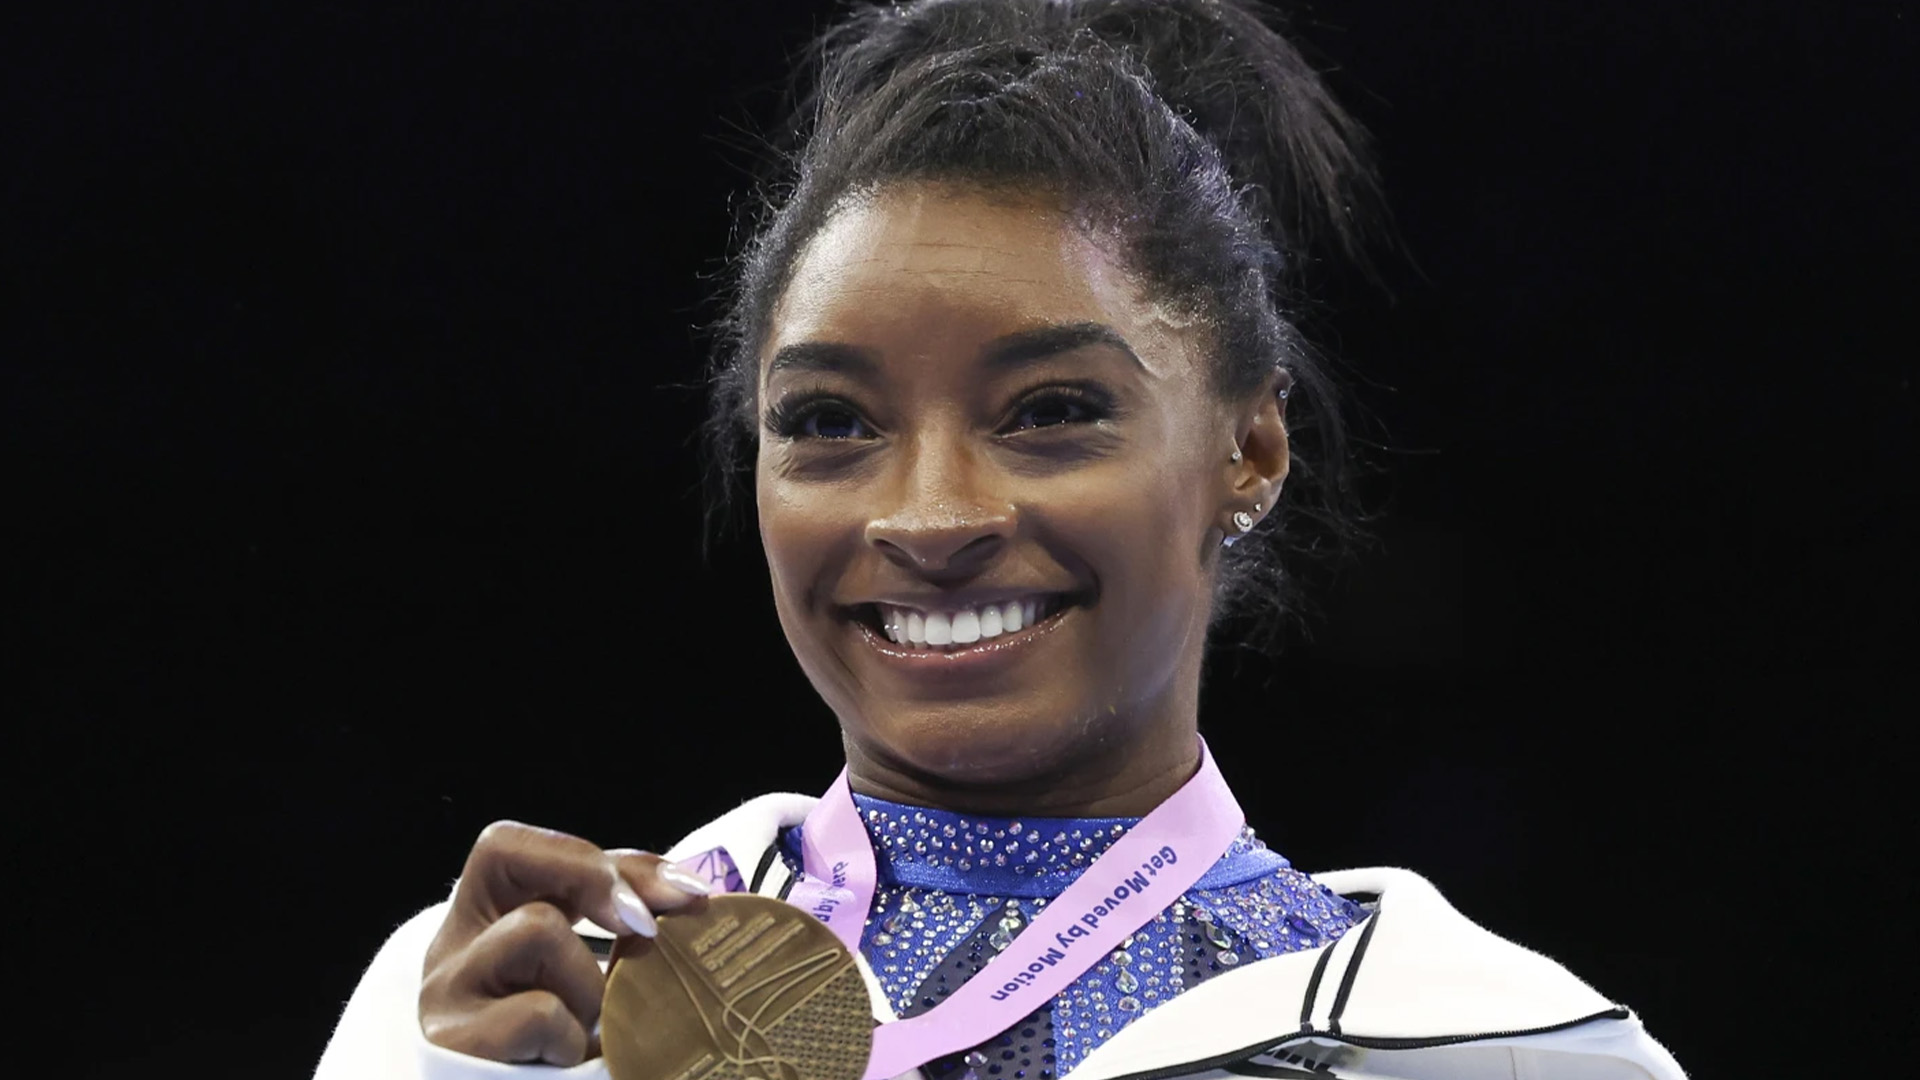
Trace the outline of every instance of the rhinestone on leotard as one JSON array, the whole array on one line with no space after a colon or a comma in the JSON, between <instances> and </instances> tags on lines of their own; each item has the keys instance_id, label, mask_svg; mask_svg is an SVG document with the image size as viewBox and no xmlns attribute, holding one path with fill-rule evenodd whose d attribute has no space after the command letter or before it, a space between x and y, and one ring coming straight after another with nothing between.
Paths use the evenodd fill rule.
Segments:
<instances>
[{"instance_id":1,"label":"rhinestone on leotard","mask_svg":"<svg viewBox=\"0 0 1920 1080\"><path fill-rule=\"evenodd\" d=\"M908 807L855 796L882 867L862 947L896 1013L932 1007L978 972L1114 842L1133 828L1132 820L1000 820ZM1072 983L1051 1004L1052 1031L1030 1067L999 1061L997 1049L979 1059L952 1057L953 1072L938 1080L1063 1080L1092 1050L1140 1016L1206 980L1265 957L1325 945L1365 915L1358 907L1326 891L1243 830L1219 862L1179 902L1145 920L1145 925ZM784 834L781 854L789 869L799 868L799 828ZM977 954L955 954L970 941Z\"/></svg>"}]
</instances>

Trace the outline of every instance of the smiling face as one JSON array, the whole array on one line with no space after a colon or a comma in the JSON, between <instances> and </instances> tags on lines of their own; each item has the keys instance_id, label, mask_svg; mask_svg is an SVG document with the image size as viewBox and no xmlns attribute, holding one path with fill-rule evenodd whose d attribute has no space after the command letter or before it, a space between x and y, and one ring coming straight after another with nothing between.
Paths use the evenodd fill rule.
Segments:
<instances>
[{"instance_id":1,"label":"smiling face","mask_svg":"<svg viewBox=\"0 0 1920 1080\"><path fill-rule=\"evenodd\" d=\"M1054 209L928 183L895 187L840 210L802 250L772 320L760 367L761 431L756 470L758 517L781 625L806 674L840 719L856 790L957 808L1119 812L1156 803L1192 772L1199 677L1218 545L1234 511L1270 505L1285 470L1285 438L1271 405L1225 403L1211 387L1201 328L1152 302L1112 253Z\"/></svg>"}]
</instances>

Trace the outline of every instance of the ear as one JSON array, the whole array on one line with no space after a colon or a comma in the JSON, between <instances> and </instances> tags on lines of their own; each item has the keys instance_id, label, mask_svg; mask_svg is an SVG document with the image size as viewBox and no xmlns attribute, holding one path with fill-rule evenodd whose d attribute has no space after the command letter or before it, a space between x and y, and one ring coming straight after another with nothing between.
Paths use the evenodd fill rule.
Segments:
<instances>
[{"instance_id":1,"label":"ear","mask_svg":"<svg viewBox=\"0 0 1920 1080\"><path fill-rule=\"evenodd\" d=\"M1283 369L1276 368L1273 373L1240 409L1236 417L1237 446L1242 458L1230 468L1230 506L1225 508L1227 515L1239 510L1249 512L1256 522L1272 511L1279 497L1290 466L1289 442L1285 425L1285 405L1292 378Z\"/></svg>"}]
</instances>

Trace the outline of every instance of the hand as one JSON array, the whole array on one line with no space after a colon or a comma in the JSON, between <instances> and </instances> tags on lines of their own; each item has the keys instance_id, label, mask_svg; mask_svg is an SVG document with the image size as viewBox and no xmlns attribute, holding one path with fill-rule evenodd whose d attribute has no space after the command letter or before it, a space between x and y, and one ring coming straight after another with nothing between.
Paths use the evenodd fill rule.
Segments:
<instances>
[{"instance_id":1,"label":"hand","mask_svg":"<svg viewBox=\"0 0 1920 1080\"><path fill-rule=\"evenodd\" d=\"M710 890L706 883L651 854L629 850L604 850L578 837L512 822L488 825L472 848L446 918L427 953L419 1001L419 1020L427 1040L450 1050L502 1062L537 1062L570 1067L600 1053L596 1031L606 980L590 948L576 936L572 926L583 917L619 936L655 936L653 912L675 910L696 902Z\"/></svg>"}]
</instances>

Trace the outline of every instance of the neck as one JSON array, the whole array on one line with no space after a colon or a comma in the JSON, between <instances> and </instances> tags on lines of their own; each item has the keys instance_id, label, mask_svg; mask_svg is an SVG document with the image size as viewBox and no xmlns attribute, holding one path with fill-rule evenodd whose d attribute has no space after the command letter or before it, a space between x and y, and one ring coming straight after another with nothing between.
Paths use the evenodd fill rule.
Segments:
<instances>
[{"instance_id":1,"label":"neck","mask_svg":"<svg viewBox=\"0 0 1920 1080\"><path fill-rule=\"evenodd\" d=\"M1007 817L1143 817L1178 790L1199 770L1200 748L1197 733L1191 724L1166 729L1144 740L1122 746L1095 746L1078 752L1060 766L1000 782L955 779L916 768L895 756L845 740L851 789L858 793L893 802L965 813Z\"/></svg>"}]
</instances>

